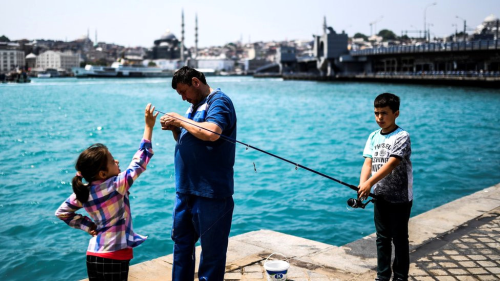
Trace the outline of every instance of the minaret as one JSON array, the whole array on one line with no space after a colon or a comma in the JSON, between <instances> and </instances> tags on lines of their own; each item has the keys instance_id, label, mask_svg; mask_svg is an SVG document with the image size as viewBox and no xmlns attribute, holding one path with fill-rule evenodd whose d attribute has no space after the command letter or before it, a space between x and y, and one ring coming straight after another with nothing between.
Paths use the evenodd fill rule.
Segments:
<instances>
[{"instance_id":1,"label":"minaret","mask_svg":"<svg viewBox=\"0 0 500 281\"><path fill-rule=\"evenodd\" d=\"M196 13L195 20L195 56L197 59L198 53L198 22L197 15Z\"/></svg>"},{"instance_id":2,"label":"minaret","mask_svg":"<svg viewBox=\"0 0 500 281\"><path fill-rule=\"evenodd\" d=\"M324 16L324 20L323 27L324 34L326 34L327 30L326 16Z\"/></svg>"},{"instance_id":3,"label":"minaret","mask_svg":"<svg viewBox=\"0 0 500 281\"><path fill-rule=\"evenodd\" d=\"M184 14L182 9L182 15L181 20L182 18L181 25L181 38L180 55L180 59L182 63L183 66L184 64Z\"/></svg>"},{"instance_id":4,"label":"minaret","mask_svg":"<svg viewBox=\"0 0 500 281\"><path fill-rule=\"evenodd\" d=\"M97 44L98 40L97 42L98 39L97 38L97 28L95 31L95 40L94 44Z\"/></svg>"}]
</instances>

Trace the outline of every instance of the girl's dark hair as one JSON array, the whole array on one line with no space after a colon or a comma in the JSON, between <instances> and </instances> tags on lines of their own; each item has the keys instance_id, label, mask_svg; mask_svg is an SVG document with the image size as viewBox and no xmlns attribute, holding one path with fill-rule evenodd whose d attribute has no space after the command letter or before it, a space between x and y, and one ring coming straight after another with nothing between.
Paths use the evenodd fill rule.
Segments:
<instances>
[{"instance_id":1,"label":"girl's dark hair","mask_svg":"<svg viewBox=\"0 0 500 281\"><path fill-rule=\"evenodd\" d=\"M376 97L374 101L374 107L376 108L380 108L388 106L393 112L393 113L399 110L400 104L400 98L397 96L391 93L383 93Z\"/></svg>"},{"instance_id":2,"label":"girl's dark hair","mask_svg":"<svg viewBox=\"0 0 500 281\"><path fill-rule=\"evenodd\" d=\"M188 67L189 66L184 66L175 72L173 77L172 80L172 88L176 90L178 82L179 83L184 84L190 86L192 85L192 78L197 77L203 84L207 84L205 77L203 73L196 70L196 69Z\"/></svg>"},{"instance_id":3,"label":"girl's dark hair","mask_svg":"<svg viewBox=\"0 0 500 281\"><path fill-rule=\"evenodd\" d=\"M72 180L72 185L73 191L78 199L81 203L85 203L88 201L89 193L89 185L82 183L82 178L86 180L89 183L95 179L99 172L103 170L107 171L108 156L107 156L108 150L106 146L99 143L97 143L92 145L80 154L77 160L75 165L75 169L80 172L81 176L76 175Z\"/></svg>"}]
</instances>

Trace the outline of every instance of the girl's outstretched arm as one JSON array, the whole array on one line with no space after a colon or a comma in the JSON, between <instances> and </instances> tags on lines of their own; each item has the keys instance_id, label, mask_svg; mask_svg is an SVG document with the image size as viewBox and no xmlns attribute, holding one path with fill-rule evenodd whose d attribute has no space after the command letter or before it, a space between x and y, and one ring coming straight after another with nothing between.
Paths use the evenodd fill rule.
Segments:
<instances>
[{"instance_id":1,"label":"girl's outstretched arm","mask_svg":"<svg viewBox=\"0 0 500 281\"><path fill-rule=\"evenodd\" d=\"M134 156L131 163L125 171L120 173L114 180L112 184L114 184L117 191L122 194L125 194L129 189L133 183L139 176L142 172L146 170L146 167L154 153L153 153L151 140L154 126L159 113L154 114L155 107L148 103L145 110L145 127L142 141L139 149Z\"/></svg>"}]
</instances>

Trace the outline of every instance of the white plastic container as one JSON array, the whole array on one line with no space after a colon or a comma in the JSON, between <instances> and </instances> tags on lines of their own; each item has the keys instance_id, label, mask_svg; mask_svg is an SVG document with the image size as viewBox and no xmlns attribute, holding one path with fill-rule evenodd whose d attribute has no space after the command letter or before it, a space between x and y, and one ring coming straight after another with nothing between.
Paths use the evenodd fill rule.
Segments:
<instances>
[{"instance_id":1,"label":"white plastic container","mask_svg":"<svg viewBox=\"0 0 500 281\"><path fill-rule=\"evenodd\" d=\"M269 260L270 257L276 253L272 253L266 260L264 264L264 267L266 271L267 279L269 281L285 281L287 278L287 272L290 266L290 264L285 260L286 261L280 260ZM277 253L275 254L280 254L280 255L284 256L283 254Z\"/></svg>"}]
</instances>

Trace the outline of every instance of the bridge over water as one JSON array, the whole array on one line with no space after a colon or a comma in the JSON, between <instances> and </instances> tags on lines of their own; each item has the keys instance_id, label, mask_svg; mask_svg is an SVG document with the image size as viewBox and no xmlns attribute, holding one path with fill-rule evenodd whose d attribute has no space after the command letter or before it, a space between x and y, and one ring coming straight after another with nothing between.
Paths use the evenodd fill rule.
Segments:
<instances>
[{"instance_id":1,"label":"bridge over water","mask_svg":"<svg viewBox=\"0 0 500 281\"><path fill-rule=\"evenodd\" d=\"M481 41L451 42L449 43L431 43L418 45L402 46L393 46L373 48L361 50L351 50L347 56L340 57L340 61L344 64L344 74L376 73L421 74L429 72L433 75L451 75L472 76L476 75L493 76L499 76L500 72L500 44L499 40L483 40Z\"/></svg>"}]
</instances>

